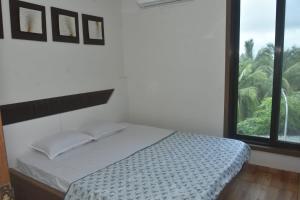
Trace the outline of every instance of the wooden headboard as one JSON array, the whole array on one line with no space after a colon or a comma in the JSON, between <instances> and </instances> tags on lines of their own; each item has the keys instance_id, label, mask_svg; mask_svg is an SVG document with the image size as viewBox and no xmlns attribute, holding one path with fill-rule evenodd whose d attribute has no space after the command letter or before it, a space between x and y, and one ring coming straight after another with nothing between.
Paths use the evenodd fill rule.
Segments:
<instances>
[{"instance_id":1,"label":"wooden headboard","mask_svg":"<svg viewBox=\"0 0 300 200\"><path fill-rule=\"evenodd\" d=\"M9 167L14 167L16 163L17 158L26 152L31 150L30 145L34 142L45 137L55 134L64 130L76 129L94 120L110 120L115 119L115 115L111 115L111 109L114 109L113 103L107 106L93 107L95 106L105 104L109 101L114 89L99 91L45 99L0 106L2 113L2 120L4 127L4 132L8 162ZM3 145L3 150L0 151L2 159L5 153L5 149ZM1 131L0 137L3 141L3 134ZM76 110L78 112L68 112Z\"/></svg>"},{"instance_id":2,"label":"wooden headboard","mask_svg":"<svg viewBox=\"0 0 300 200\"><path fill-rule=\"evenodd\" d=\"M108 90L100 91L64 96L46 99L32 101L13 104L5 105L0 106L0 109L2 113L3 125L7 125L11 124L39 118L52 115L76 110L80 109L99 105L107 103L113 93L114 89L110 89Z\"/></svg>"}]
</instances>

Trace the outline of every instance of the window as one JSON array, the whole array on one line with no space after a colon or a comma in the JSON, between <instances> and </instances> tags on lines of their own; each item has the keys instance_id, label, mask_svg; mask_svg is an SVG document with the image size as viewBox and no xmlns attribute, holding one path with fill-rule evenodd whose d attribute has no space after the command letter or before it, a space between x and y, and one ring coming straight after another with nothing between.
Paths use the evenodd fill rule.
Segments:
<instances>
[{"instance_id":1,"label":"window","mask_svg":"<svg viewBox=\"0 0 300 200\"><path fill-rule=\"evenodd\" d=\"M226 63L227 67L227 83L225 132L229 137L243 140L253 144L265 145L279 147L296 148L300 148L300 19L300 0L228 0L227 33L227 59Z\"/></svg>"}]
</instances>

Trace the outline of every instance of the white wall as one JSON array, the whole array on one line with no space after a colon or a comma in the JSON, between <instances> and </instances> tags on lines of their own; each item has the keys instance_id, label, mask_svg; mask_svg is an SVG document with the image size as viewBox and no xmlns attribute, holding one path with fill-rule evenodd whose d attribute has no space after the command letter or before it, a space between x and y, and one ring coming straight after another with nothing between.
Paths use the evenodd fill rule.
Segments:
<instances>
[{"instance_id":1,"label":"white wall","mask_svg":"<svg viewBox=\"0 0 300 200\"><path fill-rule=\"evenodd\" d=\"M275 154L265 152L253 151L252 152L251 159L251 163L264 166L286 170L290 171L294 171L300 173L300 159L296 157L293 157Z\"/></svg>"},{"instance_id":2,"label":"white wall","mask_svg":"<svg viewBox=\"0 0 300 200\"><path fill-rule=\"evenodd\" d=\"M223 136L223 129L224 92L225 72L225 40L226 18L226 0L199 0L146 9L139 9L134 0L122 0L124 58L125 72L128 77L129 109L130 121L182 130L198 131L204 134ZM300 159L267 153L252 151L251 163L300 172Z\"/></svg>"},{"instance_id":3,"label":"white wall","mask_svg":"<svg viewBox=\"0 0 300 200\"><path fill-rule=\"evenodd\" d=\"M129 108L131 120L141 123L145 123L163 127L190 130L199 130L207 134L217 134L222 132L223 124L224 69L225 29L225 1L215 0L202 1L198 0L147 9L139 9L134 0L123 0L123 35L125 70L128 77L130 104Z\"/></svg>"},{"instance_id":4,"label":"white wall","mask_svg":"<svg viewBox=\"0 0 300 200\"><path fill-rule=\"evenodd\" d=\"M100 119L123 120L125 119L127 105L127 93L126 80L124 79L121 30L122 26L121 13L121 0L27 0L30 2L41 4L46 6L47 21L48 43L40 42L11 39L9 9L9 0L2 0L2 4L4 23L5 39L0 41L0 105L46 98L72 94L115 88L116 90L108 104L82 110L30 121L5 127L5 131L6 143L11 166L16 155L18 155L31 143L33 139L37 139L45 135L52 134L63 129L74 129L90 119ZM79 12L80 44L75 44L52 42L52 36L50 7L52 6ZM106 42L106 46L97 46L83 45L81 17L82 13L104 17Z\"/></svg>"}]
</instances>

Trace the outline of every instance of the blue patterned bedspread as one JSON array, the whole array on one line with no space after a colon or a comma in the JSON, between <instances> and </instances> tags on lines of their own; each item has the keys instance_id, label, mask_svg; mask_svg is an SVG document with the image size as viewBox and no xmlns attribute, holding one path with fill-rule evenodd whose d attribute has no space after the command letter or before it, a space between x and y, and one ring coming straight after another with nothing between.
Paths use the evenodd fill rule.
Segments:
<instances>
[{"instance_id":1,"label":"blue patterned bedspread","mask_svg":"<svg viewBox=\"0 0 300 200\"><path fill-rule=\"evenodd\" d=\"M164 139L118 162L85 177L73 183L68 190L65 200L213 200L217 198L219 194L225 186L241 169L244 163L249 159L250 151L249 146L242 142L234 140L205 136L194 133L187 133L177 132Z\"/></svg>"}]
</instances>

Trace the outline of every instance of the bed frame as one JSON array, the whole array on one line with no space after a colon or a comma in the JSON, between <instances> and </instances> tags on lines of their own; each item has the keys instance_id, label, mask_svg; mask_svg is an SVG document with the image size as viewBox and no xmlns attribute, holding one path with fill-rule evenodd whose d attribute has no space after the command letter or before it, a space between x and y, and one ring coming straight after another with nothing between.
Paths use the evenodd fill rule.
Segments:
<instances>
[{"instance_id":1,"label":"bed frame","mask_svg":"<svg viewBox=\"0 0 300 200\"><path fill-rule=\"evenodd\" d=\"M14 169L10 169L10 173L12 185L14 189L15 196L15 200L64 200L65 195L66 194L50 187L23 174L19 172ZM220 193L219 198L222 199L224 194L226 193L230 183L223 189L224 190ZM245 163L242 169L239 173L232 181L238 177L242 172L249 164Z\"/></svg>"},{"instance_id":2,"label":"bed frame","mask_svg":"<svg viewBox=\"0 0 300 200\"><path fill-rule=\"evenodd\" d=\"M44 184L29 177L13 169L10 169L11 182L14 190L15 198L17 200L64 200L65 194Z\"/></svg>"},{"instance_id":3,"label":"bed frame","mask_svg":"<svg viewBox=\"0 0 300 200\"><path fill-rule=\"evenodd\" d=\"M99 105L106 104L109 100L114 90L115 89L108 90L74 95L52 98L20 103L0 106L0 114L2 114L2 121L4 125L16 123L24 121L66 112ZM66 194L62 192L52 188L36 180L21 173L14 169L10 169L9 171L12 185L14 190L15 200L64 200ZM227 185L223 191L227 192L226 191ZM3 136L3 133L0 133L0 136ZM220 197L223 196L221 192Z\"/></svg>"}]
</instances>

